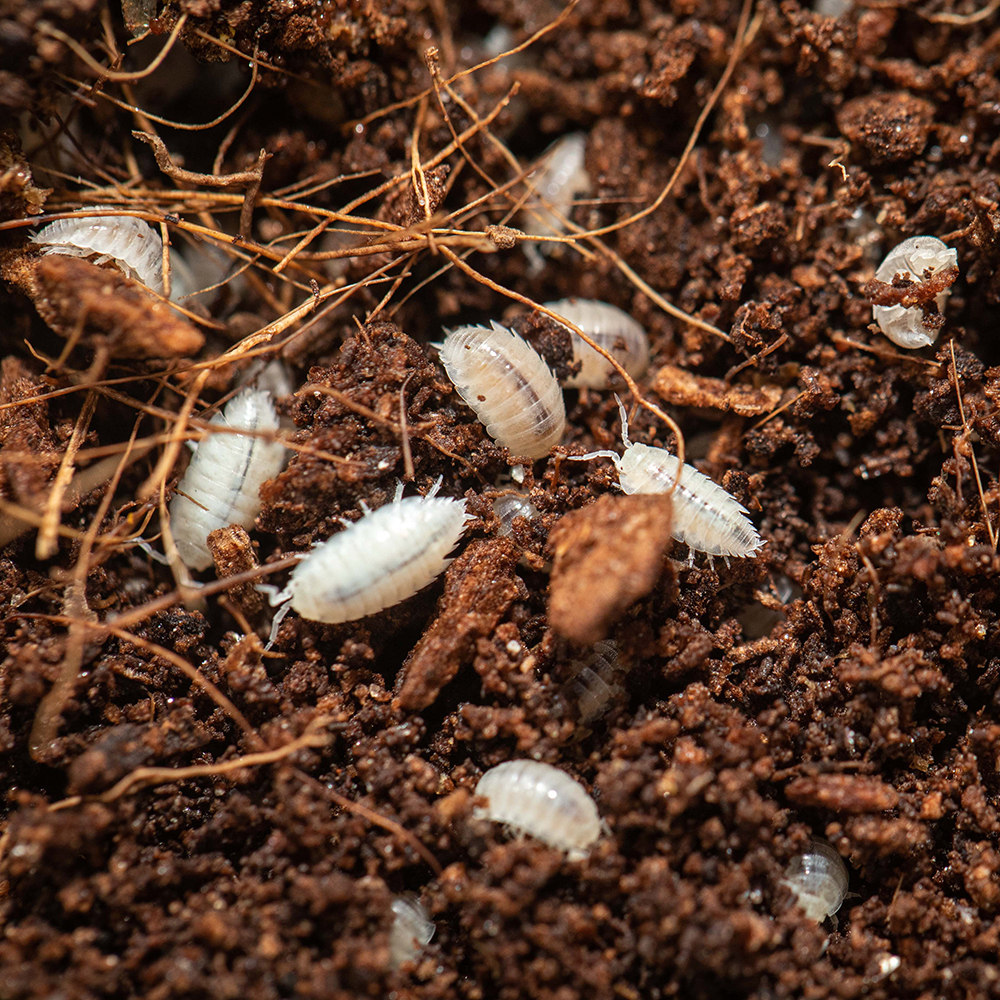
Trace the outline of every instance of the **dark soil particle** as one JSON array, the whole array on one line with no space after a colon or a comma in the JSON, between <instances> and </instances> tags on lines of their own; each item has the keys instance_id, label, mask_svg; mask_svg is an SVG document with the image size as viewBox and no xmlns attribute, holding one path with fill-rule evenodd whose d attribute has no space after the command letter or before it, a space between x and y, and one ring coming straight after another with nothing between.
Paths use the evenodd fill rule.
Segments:
<instances>
[{"instance_id":1,"label":"dark soil particle","mask_svg":"<svg viewBox=\"0 0 1000 1000\"><path fill-rule=\"evenodd\" d=\"M793 0L751 0L743 51L667 197L652 211L733 51L741 6L721 0L583 0L525 50L463 76L454 75L527 40L565 10L556 2L133 0L124 7L150 35L131 47L121 5L84 0L0 1L0 857L0 1000L383 998L414 1000L976 1000L1000 997L1000 482L1000 181L1000 10L969 0L850 4L834 19ZM539 301L594 298L626 308L649 332L652 363L639 388L683 429L687 458L748 508L766 544L758 558L722 565L674 558L668 498L620 495L612 463L566 458L622 446L613 393L566 391L567 433L547 460L516 470L454 390L436 359L443 328L498 320L528 338L561 380L575 372L570 333L499 290ZM470 522L447 570L419 594L361 621L326 626L290 612L266 648L271 613L255 574L281 589L295 558L395 496L427 494L440 479L440 495L464 499ZM181 449L174 418L188 406L193 428L271 359L266 370L291 451L286 469L263 485L257 523L212 534L215 570L181 582L161 563L159 456ZM25 239L40 213L126 208L163 221L173 256L215 244L226 253L196 281L221 288L185 302L185 316L105 264L39 253ZM549 762L581 782L605 824L591 851L579 861L478 817L474 789L485 769L518 757ZM555 247L535 270L520 243L526 175L555 138L582 131L591 189L569 216L602 240ZM825 836L848 864L851 891L834 923L808 921L782 878L789 859ZM919 281L874 282L885 253L910 235L935 235L957 250L959 267ZM872 302L920 307L942 328L934 348L903 353L872 325ZM415 893L436 929L432 942L402 967L391 951L394 898ZM177 164L208 179L193 183L165 177L135 130L158 131ZM631 440L675 448L672 434L647 409L630 407ZM492 503L514 492L535 507L505 527ZM223 178L249 169L267 152L259 193ZM161 496L167 503L184 460L172 455ZM700 320L698 326L664 310L643 288ZM236 237L246 194L250 229ZM174 50L152 64L176 27ZM117 460L134 430L130 464Z\"/></svg>"}]
</instances>

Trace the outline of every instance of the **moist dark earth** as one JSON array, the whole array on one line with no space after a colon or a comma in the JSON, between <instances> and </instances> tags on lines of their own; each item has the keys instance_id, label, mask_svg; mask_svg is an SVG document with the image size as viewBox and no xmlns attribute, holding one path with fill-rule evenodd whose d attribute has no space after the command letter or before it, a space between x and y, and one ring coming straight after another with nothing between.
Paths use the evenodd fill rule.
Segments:
<instances>
[{"instance_id":1,"label":"moist dark earth","mask_svg":"<svg viewBox=\"0 0 1000 1000\"><path fill-rule=\"evenodd\" d=\"M454 75L532 38L564 9L550 0L125 3L82 0L0 1L0 329L3 341L0 423L0 999L28 998L624 998L972 998L1000 996L1000 720L1000 488L1000 232L1000 12L978 0L842 3L835 18L788 0L583 0L523 51L443 85ZM662 516L623 502L609 461L566 462L565 455L622 446L612 392L568 390L564 443L514 482L508 456L453 391L431 346L446 328L493 319L511 322L566 376L568 335L503 290L537 303L575 295L628 310L649 331L653 359L638 389L680 425L688 458L747 507L766 544L758 556L724 565L665 542ZM293 557L390 499L400 478L411 496L438 480L475 516L449 570L421 594L360 622L326 626L289 613L271 650L263 650L271 613L253 586L255 572L282 586ZM257 526L216 540L217 569L200 595L135 543L142 534L161 552L160 510L189 458L181 440L261 364L278 357L287 385L274 390L293 452L285 472L265 484ZM41 217L78 208L125 210L164 225L176 252L221 245L220 287L174 313L97 264L38 255L25 241ZM525 756L556 765L587 787L607 827L583 861L473 816L475 783L489 766ZM888 250L911 235L935 235L957 250L959 269L936 345L901 351L875 328L865 289ZM571 211L577 228L612 230L551 249L538 270L508 228L523 226L524 175L557 137L583 131L591 190ZM807 920L781 876L811 836L826 837L848 864L851 891L833 924ZM602 636L618 646L617 688L602 717L584 718L573 677ZM391 902L415 893L436 929L415 963L390 968ZM539 511L503 535L491 501L517 488ZM667 424L633 405L631 439L675 449ZM586 528L588 573L568 572L548 535L572 542ZM160 135L170 156L167 173L133 130ZM683 149L729 64L732 69L687 157ZM279 261L324 220L331 227L284 266ZM644 288L699 322L668 315Z\"/></svg>"}]
</instances>

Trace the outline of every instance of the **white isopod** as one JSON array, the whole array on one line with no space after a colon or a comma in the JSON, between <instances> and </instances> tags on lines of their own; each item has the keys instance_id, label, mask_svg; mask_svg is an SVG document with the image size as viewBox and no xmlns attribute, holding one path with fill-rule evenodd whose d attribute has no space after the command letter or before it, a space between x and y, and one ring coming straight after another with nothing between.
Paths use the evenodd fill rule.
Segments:
<instances>
[{"instance_id":1,"label":"white isopod","mask_svg":"<svg viewBox=\"0 0 1000 1000\"><path fill-rule=\"evenodd\" d=\"M566 773L548 763L523 759L505 762L487 771L478 782L475 795L488 800L487 807L474 810L474 816L507 825L519 833L526 833L559 850L568 852L571 860L580 860L601 834L601 823L596 804L581 784Z\"/></svg>"},{"instance_id":2,"label":"white isopod","mask_svg":"<svg viewBox=\"0 0 1000 1000\"><path fill-rule=\"evenodd\" d=\"M746 558L755 557L764 544L746 508L720 486L686 462L682 467L679 481L673 493L672 532L674 539L689 546L692 561L695 552L704 552L711 556L722 556L728 564L729 557ZM664 449L629 441L626 409L619 399L625 453L621 457L610 451L600 451L581 456L573 456L574 460L587 460L597 457L611 458L618 472L621 489L627 494L655 494L669 492L674 482L680 462Z\"/></svg>"},{"instance_id":3,"label":"white isopod","mask_svg":"<svg viewBox=\"0 0 1000 1000\"><path fill-rule=\"evenodd\" d=\"M565 409L561 388L543 359L522 337L493 321L490 328L482 326L464 326L449 332L440 348L441 359L449 377L466 403L473 409L491 437L509 450L511 456L539 459L547 455L562 437L565 426Z\"/></svg>"},{"instance_id":4,"label":"white isopod","mask_svg":"<svg viewBox=\"0 0 1000 1000\"><path fill-rule=\"evenodd\" d=\"M538 510L526 495L515 493L507 493L497 498L493 503L493 509L500 521L499 535L511 535L514 518L521 517L531 520L538 516Z\"/></svg>"},{"instance_id":5,"label":"white isopod","mask_svg":"<svg viewBox=\"0 0 1000 1000\"><path fill-rule=\"evenodd\" d=\"M527 181L542 202L524 213L523 232L533 236L562 235L566 232L566 221L572 210L575 198L590 191L590 179L584 167L587 134L581 132L568 134L555 141L545 153L543 166L527 176ZM559 244L551 242L529 243L524 244L533 270L541 269L543 262L540 254L549 252Z\"/></svg>"},{"instance_id":6,"label":"white isopod","mask_svg":"<svg viewBox=\"0 0 1000 1000\"><path fill-rule=\"evenodd\" d=\"M98 264L110 261L122 272L158 293L163 292L162 259L162 242L159 234L144 221L130 216L82 216L78 218L57 220L44 226L30 238L31 242L41 245L43 254L59 254L84 258L93 257Z\"/></svg>"},{"instance_id":7,"label":"white isopod","mask_svg":"<svg viewBox=\"0 0 1000 1000\"><path fill-rule=\"evenodd\" d=\"M389 964L392 969L399 969L403 964L416 961L424 949L431 941L435 932L435 925L428 917L424 908L416 898L411 896L396 897L392 904L394 915L389 937Z\"/></svg>"},{"instance_id":8,"label":"white isopod","mask_svg":"<svg viewBox=\"0 0 1000 1000\"><path fill-rule=\"evenodd\" d=\"M170 504L170 525L180 557L187 566L202 571L214 561L205 540L211 531L235 524L247 529L253 525L261 505L259 491L262 484L280 473L287 451L282 443L262 437L217 430L200 442ZM246 388L233 398L222 411L214 416L209 426L269 433L277 431L279 423L269 392Z\"/></svg>"},{"instance_id":9,"label":"white isopod","mask_svg":"<svg viewBox=\"0 0 1000 1000\"><path fill-rule=\"evenodd\" d=\"M814 837L805 852L793 858L787 867L782 882L789 887L795 896L797 904L801 907L809 919L821 922L838 911L846 898L849 881L848 870L841 857L828 842Z\"/></svg>"},{"instance_id":10,"label":"white isopod","mask_svg":"<svg viewBox=\"0 0 1000 1000\"><path fill-rule=\"evenodd\" d=\"M649 340L645 330L638 322L622 310L610 304L599 301L570 298L546 303L546 307L578 326L593 340L615 357L630 376L637 379L645 373L649 362ZM618 376L610 362L574 333L573 338L574 359L582 363L580 373L563 383L569 387L604 388Z\"/></svg>"},{"instance_id":11,"label":"white isopod","mask_svg":"<svg viewBox=\"0 0 1000 1000\"><path fill-rule=\"evenodd\" d=\"M576 706L581 723L587 725L602 717L624 692L616 676L621 672L618 662L618 652L615 643L608 641L595 643L590 657L576 664L576 673L564 687Z\"/></svg>"},{"instance_id":12,"label":"white isopod","mask_svg":"<svg viewBox=\"0 0 1000 1000\"><path fill-rule=\"evenodd\" d=\"M896 275L918 282L942 269L957 266L957 252L935 237L919 236L907 239L892 249L877 270L875 276L878 281L891 283ZM918 306L893 305L889 306L873 305L873 316L882 332L894 343L905 349L916 349L928 346L937 340L940 327L927 323L923 310ZM934 300L939 313L943 314L951 289L944 289Z\"/></svg>"},{"instance_id":13,"label":"white isopod","mask_svg":"<svg viewBox=\"0 0 1000 1000\"><path fill-rule=\"evenodd\" d=\"M446 557L457 544L472 516L466 514L464 499L436 498L440 478L427 496L401 497L402 483L393 501L366 515L316 547L295 567L283 592L272 594L271 604L286 603L275 616L270 639L273 643L281 619L290 607L309 620L332 624L357 620L402 602L433 582L452 561Z\"/></svg>"}]
</instances>

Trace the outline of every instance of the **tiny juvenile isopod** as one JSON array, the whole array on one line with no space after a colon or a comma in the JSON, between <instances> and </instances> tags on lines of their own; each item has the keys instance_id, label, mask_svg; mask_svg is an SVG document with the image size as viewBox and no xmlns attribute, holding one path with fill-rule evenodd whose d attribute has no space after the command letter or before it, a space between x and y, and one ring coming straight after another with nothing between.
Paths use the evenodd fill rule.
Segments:
<instances>
[{"instance_id":1,"label":"tiny juvenile isopod","mask_svg":"<svg viewBox=\"0 0 1000 1000\"><path fill-rule=\"evenodd\" d=\"M572 211L575 198L590 191L590 179L584 167L587 134L581 132L568 134L555 141L544 154L544 163L539 169L529 174L527 180L541 203L524 212L523 231L532 236L562 235L567 231L566 220ZM537 244L525 243L526 252L533 269L538 270L544 264L539 254L548 252L558 244L551 242L542 242Z\"/></svg>"},{"instance_id":2,"label":"tiny juvenile isopod","mask_svg":"<svg viewBox=\"0 0 1000 1000\"><path fill-rule=\"evenodd\" d=\"M275 616L271 636L272 643L283 615L290 607L307 619L330 624L358 620L402 602L433 582L452 561L446 557L457 544L472 516L466 515L464 499L436 497L441 479L426 496L401 498L401 484L394 501L375 510L314 548L293 570L285 590L271 597L272 604L287 603Z\"/></svg>"},{"instance_id":3,"label":"tiny juvenile isopod","mask_svg":"<svg viewBox=\"0 0 1000 1000\"><path fill-rule=\"evenodd\" d=\"M575 704L582 724L586 725L599 719L609 710L613 702L623 694L623 690L616 677L620 673L617 646L611 641L602 641L595 644L589 657L576 665L577 671L564 687L569 697Z\"/></svg>"},{"instance_id":4,"label":"tiny juvenile isopod","mask_svg":"<svg viewBox=\"0 0 1000 1000\"><path fill-rule=\"evenodd\" d=\"M935 237L919 236L907 239L892 249L877 269L875 276L878 281L891 283L897 274L917 283L944 268L957 266L957 252ZM928 323L922 307L916 306L891 305L887 306L873 305L873 316L880 329L892 342L905 349L916 349L928 346L936 341L940 328L939 324ZM934 298L938 313L943 314L951 290L946 288Z\"/></svg>"},{"instance_id":5,"label":"tiny juvenile isopod","mask_svg":"<svg viewBox=\"0 0 1000 1000\"><path fill-rule=\"evenodd\" d=\"M265 434L277 432L279 423L269 392L245 388L209 423L216 431L200 442L170 504L170 526L180 557L187 566L201 571L211 565L213 560L205 539L213 530L235 524L246 529L252 527L261 505L259 491L262 484L279 473L284 463L286 450L283 444L265 437L231 432L241 429Z\"/></svg>"},{"instance_id":6,"label":"tiny juvenile isopod","mask_svg":"<svg viewBox=\"0 0 1000 1000\"><path fill-rule=\"evenodd\" d=\"M130 216L82 216L78 218L57 220L44 226L29 240L41 246L43 255L52 253L84 258L93 257L97 264L110 262L129 277L138 281L158 293L163 292L162 259L162 242L159 234L145 222Z\"/></svg>"},{"instance_id":7,"label":"tiny juvenile isopod","mask_svg":"<svg viewBox=\"0 0 1000 1000\"><path fill-rule=\"evenodd\" d=\"M674 539L689 546L692 560L696 551L722 557L728 562L729 558L755 557L764 544L746 508L720 486L692 466L685 463L673 494L673 513L672 532ZM610 451L600 451L581 456L572 456L576 460L588 460L595 457L610 457L618 472L621 489L627 494L655 494L669 492L676 477L679 464L678 458L664 449L629 441L626 409L619 399L625 453L621 457Z\"/></svg>"},{"instance_id":8,"label":"tiny juvenile isopod","mask_svg":"<svg viewBox=\"0 0 1000 1000\"><path fill-rule=\"evenodd\" d=\"M649 361L649 340L645 330L638 322L622 310L610 304L599 301L570 298L546 303L546 307L578 326L593 340L615 357L631 377L638 378L645 374ZM564 383L568 387L604 388L618 376L610 362L574 333L573 338L574 360L581 362L580 372Z\"/></svg>"},{"instance_id":9,"label":"tiny juvenile isopod","mask_svg":"<svg viewBox=\"0 0 1000 1000\"><path fill-rule=\"evenodd\" d=\"M521 517L531 520L538 516L538 510L526 495L515 493L507 493L494 500L493 509L500 521L499 535L511 535L514 518Z\"/></svg>"},{"instance_id":10,"label":"tiny juvenile isopod","mask_svg":"<svg viewBox=\"0 0 1000 1000\"><path fill-rule=\"evenodd\" d=\"M416 961L424 949L431 941L436 929L434 924L428 917L424 908L416 898L409 896L396 897L392 904L394 917L389 936L389 963L391 968L398 969L404 964Z\"/></svg>"},{"instance_id":11,"label":"tiny juvenile isopod","mask_svg":"<svg viewBox=\"0 0 1000 1000\"><path fill-rule=\"evenodd\" d=\"M561 388L543 359L522 337L493 321L491 327L464 326L449 332L440 348L440 357L448 375L464 401L474 410L490 436L509 451L512 457L543 458L560 441L565 427L565 410Z\"/></svg>"},{"instance_id":12,"label":"tiny juvenile isopod","mask_svg":"<svg viewBox=\"0 0 1000 1000\"><path fill-rule=\"evenodd\" d=\"M841 857L829 843L814 837L804 852L792 858L784 873L783 883L789 887L795 896L797 905L801 907L809 919L821 922L838 911L846 898L849 881L848 870Z\"/></svg>"},{"instance_id":13,"label":"tiny juvenile isopod","mask_svg":"<svg viewBox=\"0 0 1000 1000\"><path fill-rule=\"evenodd\" d=\"M506 825L519 833L528 834L559 850L568 852L571 860L581 859L601 834L601 823L596 804L583 787L568 774L547 763L523 759L505 762L487 771L477 784L475 795L489 800L486 808L476 808L474 816Z\"/></svg>"}]
</instances>

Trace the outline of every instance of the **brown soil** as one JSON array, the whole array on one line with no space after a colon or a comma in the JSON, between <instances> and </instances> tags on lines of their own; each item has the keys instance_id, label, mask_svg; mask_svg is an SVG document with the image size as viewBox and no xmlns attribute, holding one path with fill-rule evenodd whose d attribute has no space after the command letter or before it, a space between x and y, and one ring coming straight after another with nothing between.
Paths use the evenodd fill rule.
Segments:
<instances>
[{"instance_id":1,"label":"brown soil","mask_svg":"<svg viewBox=\"0 0 1000 1000\"><path fill-rule=\"evenodd\" d=\"M971 998L1000 996L1000 557L1000 349L996 335L1000 289L1000 10L968 0L857 3L836 21L786 0L739 5L723 0L586 0L525 51L420 97L432 83L485 60L484 35L500 23L518 45L560 14L550 0L391 0L346 4L167 0L147 39L130 48L119 5L84 0L0 1L0 325L4 339L0 426L0 999L345 997L588 1000L676 998ZM458 323L507 319L533 341L562 376L570 371L567 335L501 289L538 302L576 295L626 308L650 331L654 355L641 392L680 424L689 459L749 508L766 544L759 557L725 566L664 548L666 511L614 502L616 477L608 461L566 462L565 453L620 448L617 406L610 393L568 391L565 446L527 471L523 487L540 513L502 538L491 501L510 489L508 457L455 395L428 345ZM132 543L142 530L158 549L159 507L188 459L179 441L235 387L253 347L282 358L293 387L278 400L296 451L286 471L265 486L257 530L213 537L219 570L198 595ZM270 614L248 582L263 571L280 586L293 556L390 498L404 475L411 494L442 482L475 516L454 564L430 589L363 622L327 626L289 614L271 651L262 649ZM183 252L195 232L212 233L244 273L176 316L117 274L24 249L39 212L123 207L165 227ZM572 215L587 230L629 220L663 191L740 35L746 44L670 194L654 211L530 267L509 213L526 193L517 178L559 134L584 130L593 194ZM473 788L486 767L528 755L560 766L590 790L608 829L583 862L473 818ZM936 347L903 353L870 324L874 271L891 246L914 234L934 234L958 250L959 268ZM780 877L810 835L827 836L850 866L850 891L835 928L806 920ZM606 632L617 644L623 697L586 727L567 691L591 640ZM437 931L417 966L391 971L387 954L394 896L417 892ZM647 409L633 409L632 440L675 447L670 430ZM258 78L247 100L212 129L188 132L157 121L210 122L240 100L256 53ZM102 79L95 65L127 72L146 68L179 25L178 40L154 73ZM276 274L276 262L321 221L331 228ZM173 161L159 162L132 130L159 133ZM640 282L701 325L674 317L640 289Z\"/></svg>"}]
</instances>

